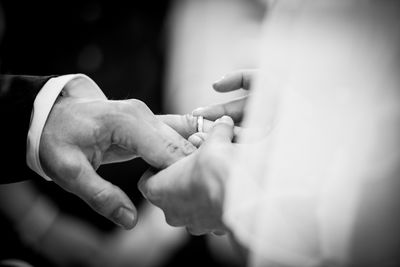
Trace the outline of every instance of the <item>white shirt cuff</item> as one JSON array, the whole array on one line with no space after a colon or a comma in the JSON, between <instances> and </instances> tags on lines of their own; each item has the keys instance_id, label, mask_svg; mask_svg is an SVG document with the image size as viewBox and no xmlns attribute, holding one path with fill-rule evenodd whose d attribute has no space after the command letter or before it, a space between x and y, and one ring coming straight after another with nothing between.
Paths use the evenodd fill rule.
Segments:
<instances>
[{"instance_id":1,"label":"white shirt cuff","mask_svg":"<svg viewBox=\"0 0 400 267\"><path fill-rule=\"evenodd\" d=\"M53 78L47 81L36 97L34 103L31 118L31 122L27 138L27 152L26 156L27 164L31 169L44 178L49 181L52 180L43 170L40 162L39 153L39 148L42 132L49 114L56 100L63 89L64 89L63 94L66 96L70 96L94 99L108 99L94 81L85 75L81 74L71 74ZM81 86L74 86L74 84L79 84ZM64 87L68 84L68 89Z\"/></svg>"}]
</instances>

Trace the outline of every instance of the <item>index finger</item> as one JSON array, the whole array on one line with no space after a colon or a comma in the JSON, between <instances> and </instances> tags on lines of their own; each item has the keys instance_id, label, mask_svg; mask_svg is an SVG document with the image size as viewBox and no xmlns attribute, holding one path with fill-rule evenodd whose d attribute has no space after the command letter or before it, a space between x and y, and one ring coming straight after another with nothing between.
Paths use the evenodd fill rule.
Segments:
<instances>
[{"instance_id":1,"label":"index finger","mask_svg":"<svg viewBox=\"0 0 400 267\"><path fill-rule=\"evenodd\" d=\"M215 120L225 115L229 116L236 122L240 122L243 117L244 108L245 108L248 96L244 96L224 103L216 104L208 106L195 109L192 113L193 116L202 116L207 119L211 120Z\"/></svg>"},{"instance_id":2,"label":"index finger","mask_svg":"<svg viewBox=\"0 0 400 267\"><path fill-rule=\"evenodd\" d=\"M167 115L156 115L156 117L169 126L182 136L187 139L188 137L197 132L197 117L194 116L190 114L180 115L175 115L169 114Z\"/></svg>"},{"instance_id":3,"label":"index finger","mask_svg":"<svg viewBox=\"0 0 400 267\"><path fill-rule=\"evenodd\" d=\"M119 124L114 130L113 139L113 143L121 146L129 150L134 152L152 166L156 168L162 169L167 167L176 161L190 154L196 150L194 146L169 126L153 116L147 119L143 118L134 118Z\"/></svg>"},{"instance_id":4,"label":"index finger","mask_svg":"<svg viewBox=\"0 0 400 267\"><path fill-rule=\"evenodd\" d=\"M227 92L239 89L242 89L249 90L251 86L252 82L257 71L255 70L239 70L227 74L219 80L213 84L213 87L216 91L221 92Z\"/></svg>"}]
</instances>

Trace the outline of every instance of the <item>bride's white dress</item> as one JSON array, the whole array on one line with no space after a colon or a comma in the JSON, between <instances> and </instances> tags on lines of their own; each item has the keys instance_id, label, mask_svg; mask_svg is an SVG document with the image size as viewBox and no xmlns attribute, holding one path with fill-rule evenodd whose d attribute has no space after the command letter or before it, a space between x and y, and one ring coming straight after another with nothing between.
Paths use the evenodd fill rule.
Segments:
<instances>
[{"instance_id":1,"label":"bride's white dress","mask_svg":"<svg viewBox=\"0 0 400 267\"><path fill-rule=\"evenodd\" d=\"M255 145L244 149L232 173L227 188L224 219L238 238L250 251L249 266L398 266L400 241L400 143L400 1L336 0L283 1L269 1L270 7L264 24L260 75L256 81L245 119L246 127L258 127L264 130L265 137ZM255 142L250 137L242 136L241 140Z\"/></svg>"}]
</instances>

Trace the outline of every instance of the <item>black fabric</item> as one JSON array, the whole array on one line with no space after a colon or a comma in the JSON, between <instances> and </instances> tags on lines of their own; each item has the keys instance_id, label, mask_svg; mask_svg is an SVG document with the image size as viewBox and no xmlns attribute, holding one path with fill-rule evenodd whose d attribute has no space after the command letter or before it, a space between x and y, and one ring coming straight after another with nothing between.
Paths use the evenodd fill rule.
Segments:
<instances>
[{"instance_id":1,"label":"black fabric","mask_svg":"<svg viewBox=\"0 0 400 267\"><path fill-rule=\"evenodd\" d=\"M170 1L135 1L133 6L130 1L101 1L97 0L73 2L65 0L57 1L17 1L1 1L6 25L6 30L0 44L0 63L1 72L14 73L25 73L41 76L51 73L60 75L76 73L84 73L93 79L110 99L136 98L145 102L154 113L163 113L161 106L164 70L164 60L166 44L164 38L165 15ZM115 225L94 211L79 198L56 185L41 178L33 180L36 189L59 207L60 212L67 214L85 222L101 231L107 239L114 234ZM131 161L100 166L98 174L122 188L138 207L143 200L135 185L148 166L142 159L138 158ZM6 216L0 212L0 259L18 258L34 265L50 267L46 254L38 253L21 243L16 232L12 231L12 225L4 225ZM207 242L203 236L191 237L182 250L176 252L163 266L201 266L220 267L225 266L212 258ZM0 181L6 173L1 171ZM0 132L7 127L2 125ZM20 201L17 195L14 201Z\"/></svg>"},{"instance_id":2,"label":"black fabric","mask_svg":"<svg viewBox=\"0 0 400 267\"><path fill-rule=\"evenodd\" d=\"M0 157L1 171L0 184L22 181L37 176L26 164L26 145L27 135L29 128L33 103L37 94L44 85L52 76L41 77L33 76L5 75L0 75L0 121L1 125L0 136L0 140L2 141Z\"/></svg>"}]
</instances>

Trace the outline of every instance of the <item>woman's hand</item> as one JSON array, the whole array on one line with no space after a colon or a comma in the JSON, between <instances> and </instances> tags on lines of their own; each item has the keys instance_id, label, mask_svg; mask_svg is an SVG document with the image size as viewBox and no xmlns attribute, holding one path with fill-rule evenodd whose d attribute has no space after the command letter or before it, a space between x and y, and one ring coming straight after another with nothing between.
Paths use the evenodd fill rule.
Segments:
<instances>
[{"instance_id":1,"label":"woman's hand","mask_svg":"<svg viewBox=\"0 0 400 267\"><path fill-rule=\"evenodd\" d=\"M208 135L207 133L210 127L212 121L223 116L230 116L236 124L240 124L243 118L245 107L249 96L244 96L224 103L212 105L195 109L192 113L193 116L200 117L200 116L204 118L204 122L205 128L204 132L198 132L191 135L188 139L192 144L198 147L206 140ZM227 92L240 89L250 90L256 74L258 70L239 70L228 74L227 74L219 80L213 84L214 89L219 92ZM236 137L243 133L253 136L255 140L259 140L262 133L259 129L248 129L236 126L234 128L234 141L237 141Z\"/></svg>"},{"instance_id":2,"label":"woman's hand","mask_svg":"<svg viewBox=\"0 0 400 267\"><path fill-rule=\"evenodd\" d=\"M237 123L241 121L243 117L243 111L245 107L248 97L244 96L225 103L208 106L195 109L192 113L195 116L202 116L209 120L215 120L225 115L229 116ZM219 92L227 92L240 89L250 90L254 77L257 71L255 70L240 70L225 75L225 76L218 81L213 84L214 89Z\"/></svg>"},{"instance_id":3,"label":"woman's hand","mask_svg":"<svg viewBox=\"0 0 400 267\"><path fill-rule=\"evenodd\" d=\"M233 160L235 150L235 146L232 142L234 124L231 118L225 116L216 121L207 139L199 149L194 153L184 158L167 168L155 174L150 172L144 175L139 182L139 188L146 199L163 210L168 224L172 226L186 226L189 232L196 235L212 232L220 233L227 230L222 221L222 210L224 198L225 186L225 182L229 175L230 166Z\"/></svg>"}]
</instances>

